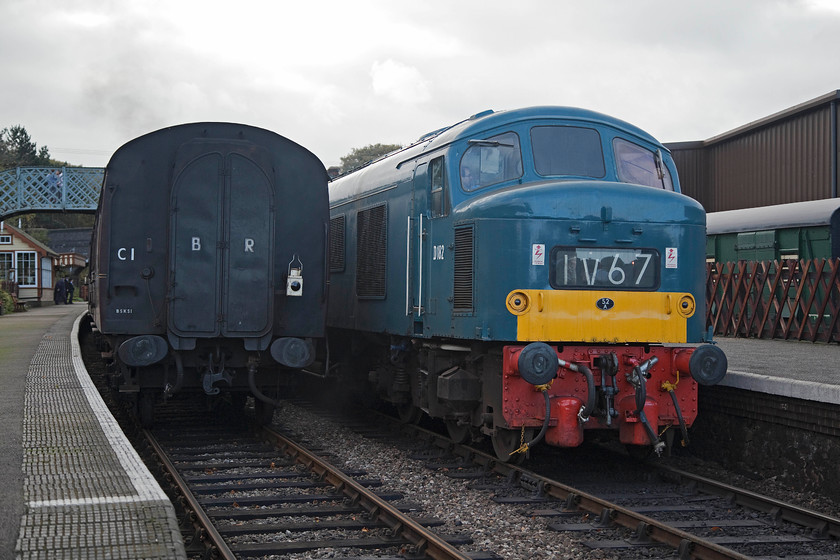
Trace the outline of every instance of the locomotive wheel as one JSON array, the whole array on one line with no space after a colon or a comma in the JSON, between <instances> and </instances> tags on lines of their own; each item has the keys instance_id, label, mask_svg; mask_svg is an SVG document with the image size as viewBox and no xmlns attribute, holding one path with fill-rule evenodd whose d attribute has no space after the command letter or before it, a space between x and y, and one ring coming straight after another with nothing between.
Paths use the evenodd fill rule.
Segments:
<instances>
[{"instance_id":1,"label":"locomotive wheel","mask_svg":"<svg viewBox=\"0 0 840 560\"><path fill-rule=\"evenodd\" d=\"M448 435L456 443L466 443L472 440L473 432L472 426L467 423L463 424L459 424L457 420L447 419L445 423Z\"/></svg>"},{"instance_id":2,"label":"locomotive wheel","mask_svg":"<svg viewBox=\"0 0 840 560\"><path fill-rule=\"evenodd\" d=\"M401 422L407 424L417 424L422 417L423 413L421 409L410 403L404 403L396 405L398 415Z\"/></svg>"},{"instance_id":3,"label":"locomotive wheel","mask_svg":"<svg viewBox=\"0 0 840 560\"><path fill-rule=\"evenodd\" d=\"M495 454L500 461L506 463L520 464L525 460L526 453L512 453L521 447L522 442L528 442L532 440L534 436L534 428L526 428L523 435L521 429L516 429L496 428L495 433L491 438Z\"/></svg>"}]
</instances>

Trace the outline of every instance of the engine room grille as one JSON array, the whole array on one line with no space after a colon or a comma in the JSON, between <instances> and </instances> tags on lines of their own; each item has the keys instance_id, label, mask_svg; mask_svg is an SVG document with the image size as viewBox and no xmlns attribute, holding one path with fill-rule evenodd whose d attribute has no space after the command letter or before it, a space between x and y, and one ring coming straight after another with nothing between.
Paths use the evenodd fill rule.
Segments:
<instances>
[{"instance_id":1,"label":"engine room grille","mask_svg":"<svg viewBox=\"0 0 840 560\"><path fill-rule=\"evenodd\" d=\"M386 206L382 204L368 209L359 211L357 217L357 252L356 275L356 293L358 298L384 298L386 294L386 277L387 249Z\"/></svg>"},{"instance_id":2,"label":"engine room grille","mask_svg":"<svg viewBox=\"0 0 840 560\"><path fill-rule=\"evenodd\" d=\"M329 240L329 268L330 272L340 272L344 270L345 266L345 215L340 215L330 219Z\"/></svg>"},{"instance_id":3,"label":"engine room grille","mask_svg":"<svg viewBox=\"0 0 840 560\"><path fill-rule=\"evenodd\" d=\"M474 266L473 226L455 228L454 267L454 278L453 311L464 312L473 310Z\"/></svg>"}]
</instances>

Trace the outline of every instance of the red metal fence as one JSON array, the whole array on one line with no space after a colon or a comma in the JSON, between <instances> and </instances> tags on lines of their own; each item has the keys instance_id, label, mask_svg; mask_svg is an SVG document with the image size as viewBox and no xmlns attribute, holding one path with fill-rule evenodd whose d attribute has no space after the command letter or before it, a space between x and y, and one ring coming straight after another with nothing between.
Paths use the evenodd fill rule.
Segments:
<instances>
[{"instance_id":1,"label":"red metal fence","mask_svg":"<svg viewBox=\"0 0 840 560\"><path fill-rule=\"evenodd\" d=\"M707 306L706 324L713 329L715 335L724 336L789 339L817 342L840 342L840 259L816 259L755 262L744 261L724 263L708 263L706 288Z\"/></svg>"}]
</instances>

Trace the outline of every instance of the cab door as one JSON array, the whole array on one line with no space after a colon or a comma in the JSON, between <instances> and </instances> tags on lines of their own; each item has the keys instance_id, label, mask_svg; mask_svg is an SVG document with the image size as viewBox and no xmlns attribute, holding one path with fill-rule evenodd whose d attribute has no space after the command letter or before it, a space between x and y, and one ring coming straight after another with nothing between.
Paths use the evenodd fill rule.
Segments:
<instances>
[{"instance_id":1,"label":"cab door","mask_svg":"<svg viewBox=\"0 0 840 560\"><path fill-rule=\"evenodd\" d=\"M411 261L413 265L413 298L414 304L411 309L414 317L414 331L416 335L429 334L431 324L438 318L440 298L445 296L441 285L445 275L445 268L442 264L446 257L445 227L441 227L439 219L448 214L448 194L446 190L444 157L438 157L426 162L419 163L415 168L411 226L414 250Z\"/></svg>"}]
</instances>

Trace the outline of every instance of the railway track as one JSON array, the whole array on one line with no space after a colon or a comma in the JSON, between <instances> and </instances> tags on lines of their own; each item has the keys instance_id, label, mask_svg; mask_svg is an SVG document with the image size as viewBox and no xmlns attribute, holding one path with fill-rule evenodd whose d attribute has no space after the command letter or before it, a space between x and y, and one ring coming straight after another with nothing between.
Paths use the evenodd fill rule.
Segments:
<instances>
[{"instance_id":1,"label":"railway track","mask_svg":"<svg viewBox=\"0 0 840 560\"><path fill-rule=\"evenodd\" d=\"M529 519L541 518L553 530L574 534L586 547L622 558L676 557L705 559L786 558L821 560L840 557L840 519L672 467L636 463L614 453L589 449L568 453L553 451L541 459L529 462L533 470L498 463L492 455L471 447L454 444L447 436L412 425L403 425L400 429L410 441L426 441L426 448L412 455L428 467L453 477L475 480L475 488L494 493L494 501L514 507ZM379 417L360 431L367 435L376 430L394 431L393 425L383 429L384 420ZM563 459L564 455L577 456L572 460Z\"/></svg>"},{"instance_id":2,"label":"railway track","mask_svg":"<svg viewBox=\"0 0 840 560\"><path fill-rule=\"evenodd\" d=\"M377 416L367 421L340 415L332 426L313 426L315 420L327 422L337 409L314 409L300 431L321 443L309 444L310 452L277 434L248 432L241 421L241 409L230 416L200 409L191 417L177 401L173 418L158 414L164 427L143 434L149 448L168 456L157 470L161 480L173 480L174 500L185 512L183 526L187 543L195 557L240 558L280 553L304 558L320 549L339 547L363 555L364 547L375 547L380 558L395 557L464 558L446 549L469 542L469 535L448 540L414 531L413 523L442 532L462 533L433 519L402 520L398 515L419 509L398 492L362 497L380 487L377 479L363 471L331 472L330 461L313 457L342 447L321 436L345 437L345 426L381 446L386 455L406 454L430 471L437 485L442 477L470 480L469 489L492 494L492 499L529 522L537 522L560 535L572 535L573 546L589 549L592 558L739 558L821 560L840 557L840 519L683 471L641 465L622 457L599 455L592 448L537 454L527 464L531 470L496 462L495 457L478 449L456 444L439 433ZM472 558L493 558L491 553L469 553ZM439 508L464 507L445 501Z\"/></svg>"},{"instance_id":3,"label":"railway track","mask_svg":"<svg viewBox=\"0 0 840 560\"><path fill-rule=\"evenodd\" d=\"M170 487L177 496L176 500L193 524L186 537L189 551L198 555L227 559L273 555L303 554L310 555L328 549L341 549L346 559L367 550L383 551L395 558L467 559L455 546L471 543L469 536L457 535L442 537L431 530L439 521L409 516L414 507L397 492L376 492L382 484L362 471L342 472L326 461L323 451L316 453L271 428L264 428L258 432L243 430L241 426L207 426L197 417L190 420L179 419L166 428L143 431L143 435L158 459L165 479L171 481ZM477 555L470 558L495 558L491 555Z\"/></svg>"}]
</instances>

